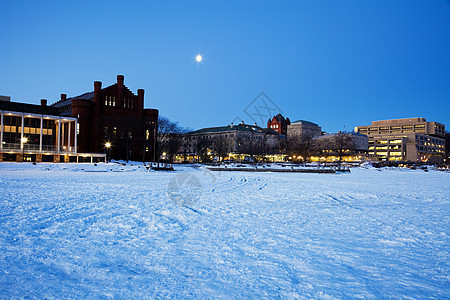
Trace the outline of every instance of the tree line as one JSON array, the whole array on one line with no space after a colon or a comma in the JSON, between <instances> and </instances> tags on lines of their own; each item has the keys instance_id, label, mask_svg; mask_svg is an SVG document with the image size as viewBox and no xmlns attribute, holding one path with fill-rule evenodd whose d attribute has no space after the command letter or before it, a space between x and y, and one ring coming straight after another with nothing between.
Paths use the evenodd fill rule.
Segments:
<instances>
[{"instance_id":1,"label":"tree line","mask_svg":"<svg viewBox=\"0 0 450 300\"><path fill-rule=\"evenodd\" d=\"M192 130L180 126L175 122L170 121L168 118L160 116L158 119L158 125L156 149L157 158L161 158L165 154L166 159L172 163L175 159L175 155L182 155L186 162L188 154L195 154L201 162L206 162L210 160L211 153L221 161L227 157L230 152L245 154L257 160L264 160L266 156L277 154L285 154L292 157L295 155L297 159L302 162L308 162L311 156L318 155L332 155L338 157L341 162L344 156L352 154L355 147L351 134L344 132L339 132L335 134L318 138L314 136L306 134L300 135L289 135L288 138L279 138L275 144L266 133L263 137L252 134L231 140L223 135L217 135L211 138L199 136L192 138L187 134Z\"/></svg>"}]
</instances>

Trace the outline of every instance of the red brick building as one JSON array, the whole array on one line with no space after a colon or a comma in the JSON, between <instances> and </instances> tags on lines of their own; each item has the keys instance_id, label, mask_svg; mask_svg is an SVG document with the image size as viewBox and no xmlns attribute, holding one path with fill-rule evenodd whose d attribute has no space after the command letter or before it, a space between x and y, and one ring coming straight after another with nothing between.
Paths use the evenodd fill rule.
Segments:
<instances>
[{"instance_id":1,"label":"red brick building","mask_svg":"<svg viewBox=\"0 0 450 300\"><path fill-rule=\"evenodd\" d=\"M286 135L287 133L287 126L290 125L291 122L290 122L289 118L285 118L280 114L278 114L272 118L272 120L269 119L267 123L267 128L270 128L282 135Z\"/></svg>"},{"instance_id":2,"label":"red brick building","mask_svg":"<svg viewBox=\"0 0 450 300\"><path fill-rule=\"evenodd\" d=\"M124 85L124 75L117 75L117 84L102 88L102 82L94 81L94 91L86 93L76 97L68 98L65 94L61 94L61 100L51 105L62 110L61 115L76 117L78 121L77 131L79 152L90 153L104 153L108 151L111 159L117 159L143 161L153 161L155 157L155 138L158 115L158 109L144 109L144 89L137 89L137 96ZM112 146L107 150L105 145L108 141Z\"/></svg>"}]
</instances>

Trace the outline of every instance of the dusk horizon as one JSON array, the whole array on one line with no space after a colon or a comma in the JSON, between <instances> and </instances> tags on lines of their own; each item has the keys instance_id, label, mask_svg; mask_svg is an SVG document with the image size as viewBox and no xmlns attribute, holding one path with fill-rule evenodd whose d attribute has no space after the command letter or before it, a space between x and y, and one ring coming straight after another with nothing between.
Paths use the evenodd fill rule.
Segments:
<instances>
[{"instance_id":1,"label":"dusk horizon","mask_svg":"<svg viewBox=\"0 0 450 300\"><path fill-rule=\"evenodd\" d=\"M0 3L3 21L0 78L0 298L29 299L446 299L450 293L450 130L450 0L95 0L19 0Z\"/></svg>"},{"instance_id":2,"label":"dusk horizon","mask_svg":"<svg viewBox=\"0 0 450 300\"><path fill-rule=\"evenodd\" d=\"M43 98L51 104L59 100L60 93L73 97L94 90L93 81L102 81L104 87L114 84L119 73L125 76L125 84L134 94L139 89L145 89L145 107L158 109L161 115L182 126L194 129L228 125L238 118L251 125L253 121L244 110L262 91L271 99L283 115L293 121L301 119L317 123L326 132L349 131L377 120L423 117L428 120L450 125L450 1L298 1L276 1L214 2L203 1L141 2L124 3L113 1L44 2L16 1L2 4L6 29L3 33L4 46L0 50L3 59L0 77L0 95L10 96L13 101L36 104ZM202 55L202 61L196 61L196 55Z\"/></svg>"}]
</instances>

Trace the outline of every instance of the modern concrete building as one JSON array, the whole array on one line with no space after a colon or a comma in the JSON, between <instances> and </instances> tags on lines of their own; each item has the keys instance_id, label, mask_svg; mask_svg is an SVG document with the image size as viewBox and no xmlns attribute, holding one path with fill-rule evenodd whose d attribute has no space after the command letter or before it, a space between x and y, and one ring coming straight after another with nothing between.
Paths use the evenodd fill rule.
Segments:
<instances>
[{"instance_id":1,"label":"modern concrete building","mask_svg":"<svg viewBox=\"0 0 450 300\"><path fill-rule=\"evenodd\" d=\"M437 122L428 122L423 118L408 118L406 119L399 119L375 121L369 126L359 126L355 128L355 132L367 135L369 139L369 149L368 153L378 156L382 161L437 162L442 162L445 151L445 126Z\"/></svg>"},{"instance_id":2,"label":"modern concrete building","mask_svg":"<svg viewBox=\"0 0 450 300\"><path fill-rule=\"evenodd\" d=\"M311 138L322 135L321 129L322 128L315 123L309 121L301 120L296 120L298 121L291 122L287 127L287 135L288 139L291 137L297 137L301 138L306 137Z\"/></svg>"},{"instance_id":3,"label":"modern concrete building","mask_svg":"<svg viewBox=\"0 0 450 300\"><path fill-rule=\"evenodd\" d=\"M43 99L40 105L35 105L15 102L11 102L9 97L2 96L0 100L0 161L55 162L84 162L105 161L105 154L83 153L77 152L78 146L77 133L78 123L77 119L72 117L60 115L60 110L56 108L47 106L47 101Z\"/></svg>"}]
</instances>

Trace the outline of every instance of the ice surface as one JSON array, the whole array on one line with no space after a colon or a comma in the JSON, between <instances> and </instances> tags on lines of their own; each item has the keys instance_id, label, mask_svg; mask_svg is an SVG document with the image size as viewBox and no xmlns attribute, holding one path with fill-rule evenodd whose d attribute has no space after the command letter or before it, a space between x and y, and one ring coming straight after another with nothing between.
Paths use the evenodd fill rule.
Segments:
<instances>
[{"instance_id":1,"label":"ice surface","mask_svg":"<svg viewBox=\"0 0 450 300\"><path fill-rule=\"evenodd\" d=\"M450 294L449 239L450 174L437 171L386 169L352 169L351 174L334 174L210 172L201 167L177 167L177 172L149 172L141 166L124 166L109 164L38 164L0 163L0 297L13 298L311 298L329 299L340 298L448 298ZM194 197L199 196L190 207L176 205L183 196ZM193 177L201 184L190 191L189 182ZM177 192L181 196L175 201L173 197Z\"/></svg>"}]
</instances>

